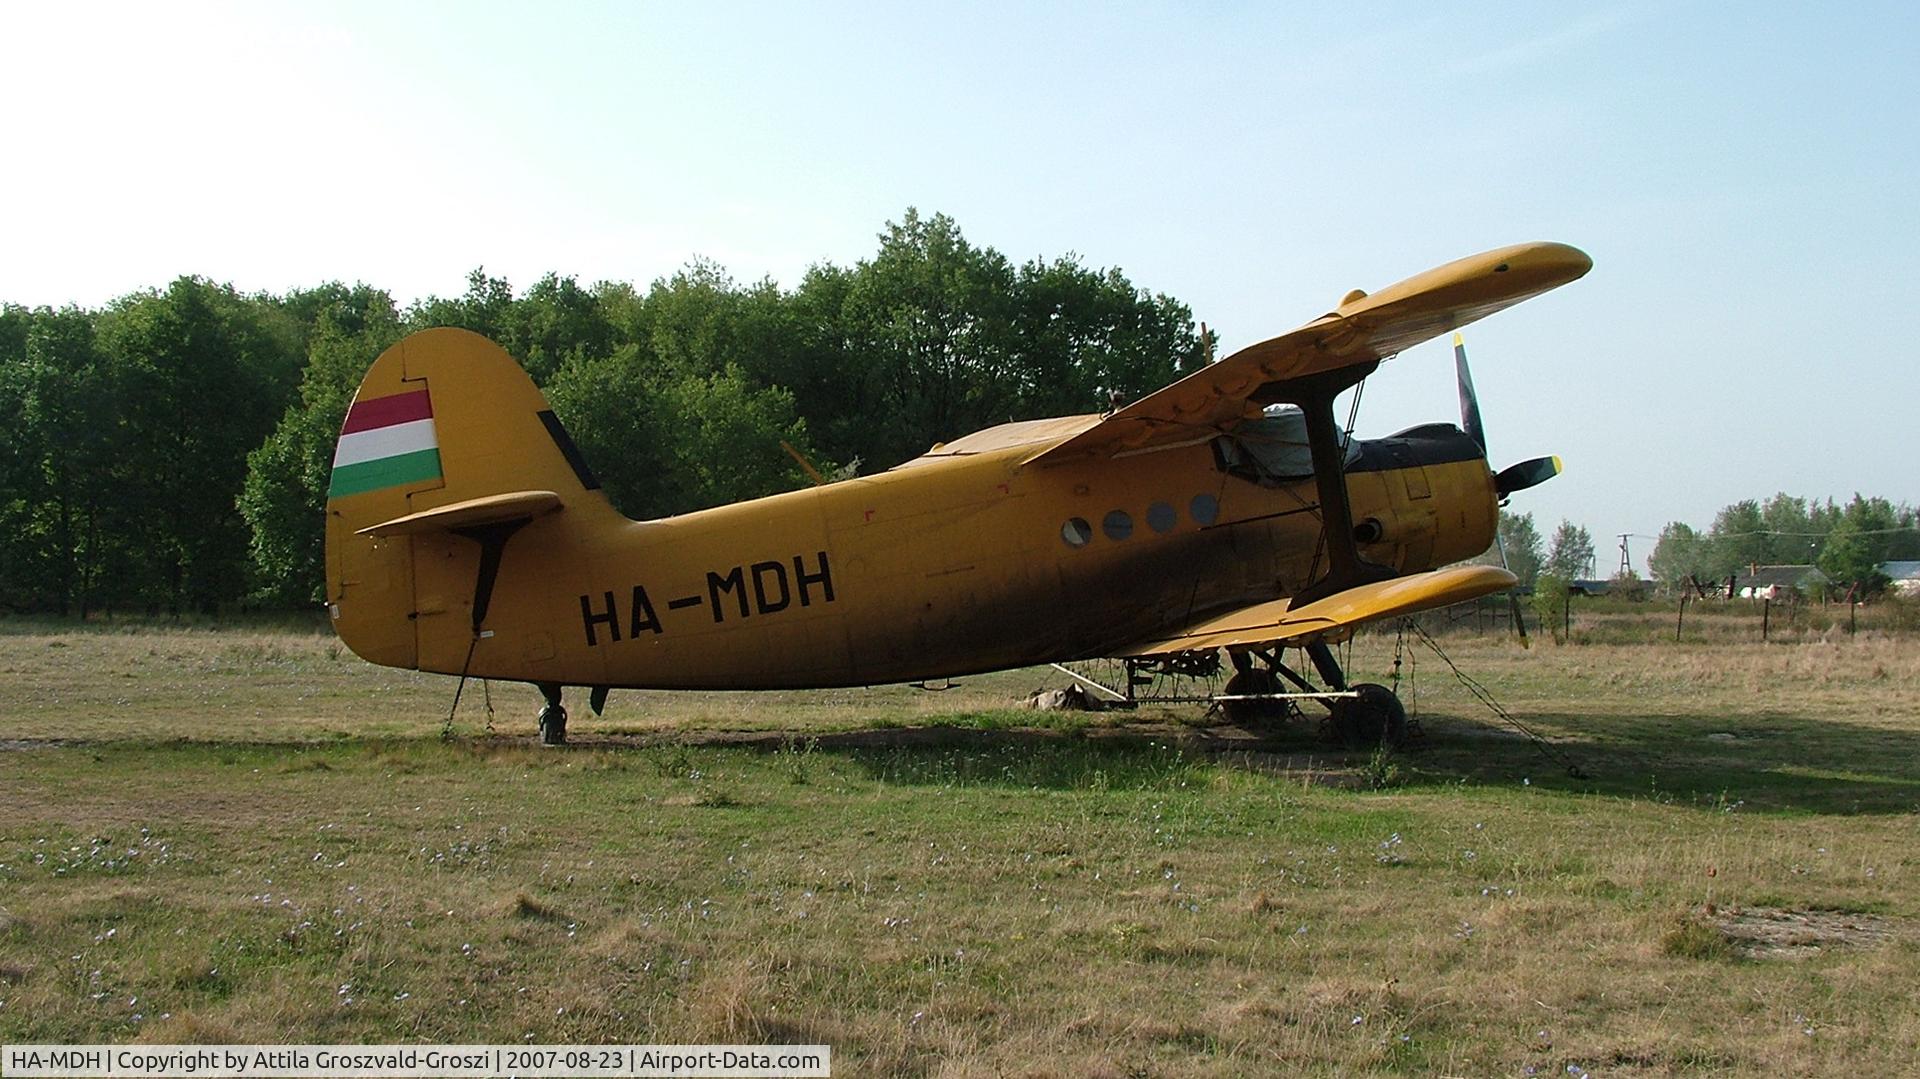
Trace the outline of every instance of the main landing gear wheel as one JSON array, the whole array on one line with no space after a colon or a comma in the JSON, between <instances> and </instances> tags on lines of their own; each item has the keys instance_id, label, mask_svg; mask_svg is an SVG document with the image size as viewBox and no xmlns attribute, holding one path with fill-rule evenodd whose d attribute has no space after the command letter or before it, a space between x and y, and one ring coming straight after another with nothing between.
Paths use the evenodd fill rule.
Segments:
<instances>
[{"instance_id":1,"label":"main landing gear wheel","mask_svg":"<svg viewBox=\"0 0 1920 1079\"><path fill-rule=\"evenodd\" d=\"M1350 748L1397 747L1404 742L1407 732L1407 716L1403 705L1390 689L1378 684L1362 684L1351 687L1359 696L1335 702L1331 711L1332 731L1341 743Z\"/></svg>"},{"instance_id":2,"label":"main landing gear wheel","mask_svg":"<svg viewBox=\"0 0 1920 1079\"><path fill-rule=\"evenodd\" d=\"M1286 719L1293 712L1289 701L1282 699L1227 699L1219 702L1225 718L1233 724L1246 727L1267 723L1277 723ZM1225 685L1222 695L1230 697L1281 693L1281 685L1277 676L1272 670L1256 666L1250 666L1236 672Z\"/></svg>"},{"instance_id":3,"label":"main landing gear wheel","mask_svg":"<svg viewBox=\"0 0 1920 1079\"><path fill-rule=\"evenodd\" d=\"M546 702L538 717L540 744L544 746L561 746L566 744L567 711L561 703L562 687L551 684L540 684L539 688Z\"/></svg>"}]
</instances>

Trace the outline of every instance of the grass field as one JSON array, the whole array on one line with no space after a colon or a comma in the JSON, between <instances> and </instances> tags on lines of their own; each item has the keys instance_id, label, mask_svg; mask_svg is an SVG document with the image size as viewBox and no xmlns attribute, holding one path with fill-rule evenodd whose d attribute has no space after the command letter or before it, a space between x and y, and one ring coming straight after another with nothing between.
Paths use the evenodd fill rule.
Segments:
<instances>
[{"instance_id":1,"label":"grass field","mask_svg":"<svg viewBox=\"0 0 1920 1079\"><path fill-rule=\"evenodd\" d=\"M453 680L369 668L314 628L124 629L0 622L0 875L0 1041L788 1041L832 1043L839 1074L1235 1075L1272 1072L1560 1075L1899 1073L1912 1069L1920 1017L1920 645L1910 638L1801 632L1784 642L1653 643L1609 630L1568 646L1443 636L1451 657L1583 771L1579 779L1469 696L1431 651L1401 669L1425 737L1390 761L1332 749L1306 724L1268 735L1207 726L1195 708L1076 715L1019 711L1017 699L1060 676L1030 671L969 680L945 694L901 688L765 695L617 693L604 720L574 706L573 749L534 748L532 689L494 686L494 727L470 688L449 741L439 739ZM1357 641L1354 668L1378 680L1392 664L1394 636Z\"/></svg>"}]
</instances>

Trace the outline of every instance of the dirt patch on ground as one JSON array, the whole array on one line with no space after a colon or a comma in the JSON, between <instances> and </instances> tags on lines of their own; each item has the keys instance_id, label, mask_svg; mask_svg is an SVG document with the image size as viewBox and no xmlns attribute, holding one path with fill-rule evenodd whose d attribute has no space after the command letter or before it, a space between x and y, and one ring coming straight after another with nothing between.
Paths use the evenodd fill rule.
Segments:
<instances>
[{"instance_id":1,"label":"dirt patch on ground","mask_svg":"<svg viewBox=\"0 0 1920 1079\"><path fill-rule=\"evenodd\" d=\"M1805 959L1835 947L1873 947L1909 934L1911 927L1897 919L1878 915L1827 910L1790 910L1763 906L1719 912L1713 923L1739 952L1752 958L1779 959Z\"/></svg>"}]
</instances>

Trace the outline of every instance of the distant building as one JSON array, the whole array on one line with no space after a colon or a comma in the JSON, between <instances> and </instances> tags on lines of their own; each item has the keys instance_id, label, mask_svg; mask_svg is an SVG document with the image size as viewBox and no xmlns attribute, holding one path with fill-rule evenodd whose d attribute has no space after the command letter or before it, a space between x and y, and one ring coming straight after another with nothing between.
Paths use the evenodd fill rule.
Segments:
<instances>
[{"instance_id":1,"label":"distant building","mask_svg":"<svg viewBox=\"0 0 1920 1079\"><path fill-rule=\"evenodd\" d=\"M1829 578L1811 563L1790 565L1752 566L1747 574L1734 576L1733 593L1737 597L1782 600L1820 592L1831 583Z\"/></svg>"},{"instance_id":2,"label":"distant building","mask_svg":"<svg viewBox=\"0 0 1920 1079\"><path fill-rule=\"evenodd\" d=\"M1890 580L1888 591L1903 596L1920 596L1920 561L1905 560L1884 562L1877 567L1878 571Z\"/></svg>"},{"instance_id":3,"label":"distant building","mask_svg":"<svg viewBox=\"0 0 1920 1079\"><path fill-rule=\"evenodd\" d=\"M1650 579L1633 578L1629 580L1580 578L1568 581L1568 594L1592 597L1596 596L1613 595L1631 598L1645 598L1651 596L1655 590L1656 582Z\"/></svg>"}]
</instances>

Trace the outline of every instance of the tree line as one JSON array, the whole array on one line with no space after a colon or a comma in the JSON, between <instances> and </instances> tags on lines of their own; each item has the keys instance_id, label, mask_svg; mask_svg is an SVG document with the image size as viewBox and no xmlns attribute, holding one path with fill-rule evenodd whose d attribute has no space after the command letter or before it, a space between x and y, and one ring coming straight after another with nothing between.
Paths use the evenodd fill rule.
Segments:
<instances>
[{"instance_id":1,"label":"tree line","mask_svg":"<svg viewBox=\"0 0 1920 1079\"><path fill-rule=\"evenodd\" d=\"M1648 560L1649 573L1662 588L1678 591L1696 581L1708 587L1731 576L1746 576L1754 566L1813 565L1839 589L1865 596L1879 591L1888 583L1878 567L1887 561L1920 560L1920 511L1909 505L1857 494L1843 505L1829 498L1824 502L1779 493L1766 500L1743 500L1723 507L1705 532L1678 521L1665 525ZM1589 530L1564 519L1544 542L1530 515L1500 511L1499 529L1508 567L1530 588L1543 576L1566 582L1594 576L1595 549ZM1497 552L1489 552L1483 561L1498 562Z\"/></svg>"},{"instance_id":2,"label":"tree line","mask_svg":"<svg viewBox=\"0 0 1920 1079\"><path fill-rule=\"evenodd\" d=\"M1887 561L1920 559L1920 514L1913 506L1858 494L1842 505L1829 498L1823 502L1779 493L1763 501L1747 499L1724 506L1704 533L1683 522L1671 522L1663 528L1648 562L1651 574L1664 585L1676 587L1690 578L1707 584L1747 572L1752 565L1813 565L1839 589L1866 596L1881 590L1888 582L1878 568Z\"/></svg>"},{"instance_id":3,"label":"tree line","mask_svg":"<svg viewBox=\"0 0 1920 1079\"><path fill-rule=\"evenodd\" d=\"M359 378L382 350L416 328L462 326L499 341L543 388L618 507L632 517L659 517L792 488L807 482L780 444L784 440L828 471L880 470L925 451L929 444L1012 419L1093 411L1152 391L1204 363L1203 343L1186 305L1070 255L1016 262L967 240L951 217L908 211L879 234L876 253L847 267L819 263L791 290L767 280L744 284L702 259L646 288L549 274L517 294L508 281L474 270L461 297L430 297L402 308L379 287L330 283L280 294L248 294L193 276L117 299L100 309L0 306L0 412L15 419L0 449L0 609L68 614L213 612L240 606L305 606L323 598L323 508L334 442Z\"/></svg>"}]
</instances>

